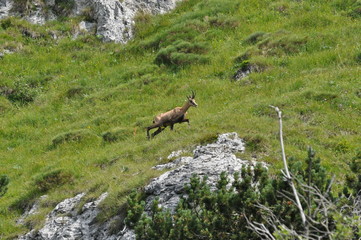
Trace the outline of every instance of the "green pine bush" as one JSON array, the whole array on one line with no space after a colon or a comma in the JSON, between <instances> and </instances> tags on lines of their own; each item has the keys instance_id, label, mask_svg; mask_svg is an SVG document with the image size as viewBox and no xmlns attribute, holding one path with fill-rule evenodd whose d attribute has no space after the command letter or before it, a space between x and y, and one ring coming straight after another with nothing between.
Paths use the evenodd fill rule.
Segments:
<instances>
[{"instance_id":1,"label":"green pine bush","mask_svg":"<svg viewBox=\"0 0 361 240\"><path fill-rule=\"evenodd\" d=\"M226 173L222 173L216 186L216 190L212 191L207 183L207 176L202 179L195 175L191 178L190 183L185 186L184 196L179 203L174 215L158 206L158 200L154 200L150 215L143 213L145 204L140 195L133 194L128 199L129 210L126 223L136 231L137 239L146 240L160 239L164 240L203 239L262 239L249 226L249 222L258 222L270 229L272 234L283 239L294 239L296 235L292 236L281 229L286 227L300 234L305 231L298 209L294 202L290 186L281 174L272 177L267 169L258 163L254 168L249 166L234 174L234 180L231 184ZM290 158L290 169L294 177L304 210L308 215L318 211L319 206L318 201L320 196L312 193L302 186L307 185L318 191L326 199L335 205L346 198L342 195L336 199L333 195L331 189L331 179L326 170L321 164L320 159L315 157L315 152L310 148L305 162ZM351 222L350 228L341 227L346 219L350 222L353 217L336 207L328 210L327 215L317 214L313 218L313 226L319 229L309 228L310 233L322 236L322 232L330 231L334 237L342 232L348 232L353 239L358 239L361 235L356 231L350 234L349 229L357 227L358 221ZM282 228L276 229L267 219L268 212L258 206L264 205L273 211L273 215L281 219ZM327 218L328 225L317 224L317 222L324 222ZM339 214L344 214L342 220Z\"/></svg>"},{"instance_id":2,"label":"green pine bush","mask_svg":"<svg viewBox=\"0 0 361 240\"><path fill-rule=\"evenodd\" d=\"M7 185L9 184L9 179L7 175L1 175L0 178L0 197L2 197L6 193L8 189Z\"/></svg>"}]
</instances>

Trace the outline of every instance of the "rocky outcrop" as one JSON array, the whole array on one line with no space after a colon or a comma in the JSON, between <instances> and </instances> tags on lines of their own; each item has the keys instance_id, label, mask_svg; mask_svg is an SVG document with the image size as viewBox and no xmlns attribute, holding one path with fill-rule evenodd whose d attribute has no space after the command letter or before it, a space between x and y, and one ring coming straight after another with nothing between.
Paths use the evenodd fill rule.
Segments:
<instances>
[{"instance_id":1,"label":"rocky outcrop","mask_svg":"<svg viewBox=\"0 0 361 240\"><path fill-rule=\"evenodd\" d=\"M244 142L238 137L237 133L227 133L218 136L217 142L202 146L197 146L193 153L193 157L181 157L176 159L171 163L155 166L156 169L176 168L175 169L165 173L152 181L149 185L145 187L145 192L148 196L146 200L146 210L150 210L153 200L158 198L159 203L163 208L168 209L172 212L176 207L183 193L183 186L187 183L194 174L201 178L204 176L208 177L207 182L211 187L215 187L221 173L225 172L229 173L230 182L232 182L234 173L241 170L243 166L253 165L257 164L254 162L242 160L236 157L235 153L244 151L245 149Z\"/></svg>"},{"instance_id":2,"label":"rocky outcrop","mask_svg":"<svg viewBox=\"0 0 361 240\"><path fill-rule=\"evenodd\" d=\"M152 181L145 187L146 199L146 213L149 211L153 200L157 197L163 208L174 211L180 199L184 194L183 188L190 180L194 173L199 177L206 176L211 187L215 187L221 173L227 171L231 183L233 179L233 173L241 170L243 166L254 166L257 162L242 160L236 157L235 153L245 151L244 142L238 137L237 133L227 133L219 136L216 142L203 146L198 146L193 152L193 157L179 157L186 152L182 151L173 152L168 158L177 158L170 163L159 165L154 168L159 170L174 168ZM77 212L76 207L85 194L83 193L59 203L56 207L48 216L44 227L38 231L34 230L18 239L25 240L76 239L93 240L97 239L101 240L105 239L112 240L118 239L123 240L135 240L135 235L132 230L124 228L116 233L112 233L110 224L121 217L117 216L104 224L98 224L93 221L99 212L98 205L106 196L106 194L101 195L98 199L93 202L89 202L82 207L82 211Z\"/></svg>"},{"instance_id":3,"label":"rocky outcrop","mask_svg":"<svg viewBox=\"0 0 361 240\"><path fill-rule=\"evenodd\" d=\"M0 19L9 16L20 16L35 24L43 24L49 20L53 20L63 15L77 16L86 15L87 21L83 22L81 26L90 25L94 25L96 29L96 34L102 37L103 41L112 41L122 43L126 42L133 37L134 33L133 28L135 16L140 12L155 14L160 14L165 13L175 8L177 2L182 0L79 0L69 1L68 5L64 5L63 1L51 0L43 0L45 1L35 0L29 1L20 6L14 6L14 0L0 0Z\"/></svg>"},{"instance_id":4,"label":"rocky outcrop","mask_svg":"<svg viewBox=\"0 0 361 240\"><path fill-rule=\"evenodd\" d=\"M36 240L65 239L95 239L96 232L90 227L93 221L98 214L99 213L98 204L107 197L108 193L103 193L97 200L87 203L82 207L80 212L77 208L81 200L85 194L81 193L74 197L65 200L57 205L53 211L47 216L44 227L37 231L33 230L25 235L20 237L19 240L28 240L32 239Z\"/></svg>"}]
</instances>

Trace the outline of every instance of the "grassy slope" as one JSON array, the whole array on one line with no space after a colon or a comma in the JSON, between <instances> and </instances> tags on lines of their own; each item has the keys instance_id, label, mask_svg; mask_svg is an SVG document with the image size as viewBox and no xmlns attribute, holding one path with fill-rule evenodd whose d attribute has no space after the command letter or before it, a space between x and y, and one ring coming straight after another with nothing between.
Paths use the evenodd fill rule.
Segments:
<instances>
[{"instance_id":1,"label":"grassy slope","mask_svg":"<svg viewBox=\"0 0 361 240\"><path fill-rule=\"evenodd\" d=\"M90 191L90 198L108 190L112 195L103 203L103 218L116 213L130 189L141 186L159 173L149 169L155 164L166 161L165 157L172 151L209 141L218 133L235 131L249 142L249 146L244 158L255 157L280 167L277 134L277 120L268 105L276 105L282 108L285 117L284 122L287 154L302 158L309 144L316 150L326 166L342 180L348 162L361 147L360 134L361 110L360 61L361 47L359 41L361 36L360 23L357 13L352 12L355 7L354 1L329 0L289 1L254 0L242 1L189 0L181 4L173 13L154 17L138 16L137 37L125 46L101 43L97 39L86 36L74 41L67 34L78 19L57 23L50 23L45 27L32 26L20 20L3 21L0 30L0 48L15 49L19 52L0 59L0 85L17 90L23 100L26 96L34 101L22 105L16 96L0 97L0 109L5 109L0 116L0 173L8 175L11 180L8 193L0 200L0 237L11 237L26 229L13 223L23 209L37 197L46 193L50 196L43 202L40 214L28 220L30 226L40 225L44 214L62 199L83 191ZM196 90L199 107L189 111L192 126L178 125L175 132L165 131L152 141L146 141L144 127L150 124L154 115L181 104L191 89ZM177 38L206 45L207 51L196 56L208 57L208 63L194 63L184 67L154 64L155 56L161 49L172 45ZM248 51L253 53L247 60L266 69L262 72L253 73L238 83L230 80L235 71L235 59ZM54 137L80 129L83 140L76 142L65 142L54 147L51 142ZM120 128L126 139L113 143L107 143L101 138L103 132ZM44 176L59 168L62 173L52 186L42 190ZM256 32L266 32L262 43L244 43L246 38ZM21 34L23 28L39 35L36 40ZM50 30L65 37L53 41L49 35Z\"/></svg>"}]
</instances>

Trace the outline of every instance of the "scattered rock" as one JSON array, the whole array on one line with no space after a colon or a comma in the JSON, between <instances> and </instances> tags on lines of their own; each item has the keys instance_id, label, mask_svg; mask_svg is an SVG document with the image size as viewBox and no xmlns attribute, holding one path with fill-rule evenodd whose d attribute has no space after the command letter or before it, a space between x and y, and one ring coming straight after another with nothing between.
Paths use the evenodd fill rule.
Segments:
<instances>
[{"instance_id":1,"label":"scattered rock","mask_svg":"<svg viewBox=\"0 0 361 240\"><path fill-rule=\"evenodd\" d=\"M185 150L177 150L179 151L174 151L169 155L168 155L167 159L170 160L174 158L178 157L182 154L186 152Z\"/></svg>"},{"instance_id":2,"label":"scattered rock","mask_svg":"<svg viewBox=\"0 0 361 240\"><path fill-rule=\"evenodd\" d=\"M236 81L242 80L243 78L247 77L250 73L255 72L260 72L264 71L265 66L260 66L256 64L253 64L249 63L239 68L233 76L233 79Z\"/></svg>"},{"instance_id":3,"label":"scattered rock","mask_svg":"<svg viewBox=\"0 0 361 240\"><path fill-rule=\"evenodd\" d=\"M15 222L20 225L25 224L25 219L30 216L38 213L38 208L39 210L40 203L48 197L47 195L43 195L35 202L31 208L27 209L23 215Z\"/></svg>"},{"instance_id":4,"label":"scattered rock","mask_svg":"<svg viewBox=\"0 0 361 240\"><path fill-rule=\"evenodd\" d=\"M4 49L0 51L0 59L4 57L5 55L14 53L15 52L5 49Z\"/></svg>"},{"instance_id":5,"label":"scattered rock","mask_svg":"<svg viewBox=\"0 0 361 240\"><path fill-rule=\"evenodd\" d=\"M95 31L96 27L96 23L89 22L85 21L81 21L79 24L79 30L82 31L87 32L91 32Z\"/></svg>"}]
</instances>

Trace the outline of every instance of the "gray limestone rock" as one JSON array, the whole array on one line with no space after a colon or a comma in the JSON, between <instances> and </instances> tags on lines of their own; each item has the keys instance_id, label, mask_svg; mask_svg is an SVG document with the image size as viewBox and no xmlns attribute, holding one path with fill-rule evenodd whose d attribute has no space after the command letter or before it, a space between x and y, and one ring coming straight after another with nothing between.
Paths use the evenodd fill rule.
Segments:
<instances>
[{"instance_id":1,"label":"gray limestone rock","mask_svg":"<svg viewBox=\"0 0 361 240\"><path fill-rule=\"evenodd\" d=\"M217 142L202 146L197 146L193 153L194 157L179 157L182 152L176 152L172 153L170 158L177 157L173 162L166 164L156 166L155 169L173 168L173 170L169 171L154 179L144 188L147 196L146 201L146 213L149 213L153 200L158 198L160 204L163 208L168 209L173 213L181 197L185 195L184 190L184 185L188 183L193 174L195 174L200 177L207 176L207 180L211 187L215 188L216 184L219 179L219 175L223 172L227 172L231 183L233 180L233 174L237 171L241 171L243 166L255 166L256 162L241 160L234 155L238 152L243 152L245 149L243 140L238 137L237 133L227 133L218 136ZM84 193L73 198L67 199L60 203L56 207L48 216L44 227L38 231L33 230L24 236L20 237L21 240L28 240L32 239L37 240L72 239L95 240L135 240L135 232L125 227L116 233L110 230L112 222L116 221L121 222L121 217L117 216L102 224L98 224L93 222L100 210L96 207L107 195L106 193L100 196L96 201L90 202L84 205L81 212L77 213L75 209L84 195Z\"/></svg>"},{"instance_id":2,"label":"gray limestone rock","mask_svg":"<svg viewBox=\"0 0 361 240\"><path fill-rule=\"evenodd\" d=\"M211 186L215 186L218 180L219 176L222 172L228 172L230 180L234 172L241 171L242 167L246 165L254 165L255 162L244 161L236 157L234 154L238 152L243 152L245 148L244 143L238 136L237 133L226 133L219 136L216 142L203 146L196 146L193 157L182 157L175 160L171 163L163 165L159 165L154 168L159 169L164 169L164 166L169 167L173 167L180 166L175 169L165 173L152 181L149 185L145 187L145 191L148 196L146 200L146 209L150 210L152 201L157 198L159 198L159 202L163 208L169 209L172 212L176 207L183 192L183 186L188 183L193 174L195 174L200 177L207 176L208 178L208 182Z\"/></svg>"},{"instance_id":3,"label":"gray limestone rock","mask_svg":"<svg viewBox=\"0 0 361 240\"><path fill-rule=\"evenodd\" d=\"M4 18L10 15L10 12L12 8L13 4L13 0L0 0L0 19Z\"/></svg>"},{"instance_id":4,"label":"gray limestone rock","mask_svg":"<svg viewBox=\"0 0 361 240\"><path fill-rule=\"evenodd\" d=\"M108 42L112 41L120 43L125 43L134 36L133 26L135 17L139 12L143 12L153 14L162 14L168 12L176 7L176 3L182 0L96 0L75 0L73 5L71 5L72 9L67 10L65 14L76 16L84 15L86 13L92 16L88 16L95 21L90 24L94 24L91 28L96 27L96 34L101 37L104 41ZM59 12L56 11L56 0L34 0L30 1L25 12L14 7L14 0L0 0L0 19L10 16L22 16L31 23L38 24L43 24L47 21L57 19ZM87 26L85 29L89 29Z\"/></svg>"},{"instance_id":5,"label":"gray limestone rock","mask_svg":"<svg viewBox=\"0 0 361 240\"><path fill-rule=\"evenodd\" d=\"M103 193L97 200L90 202L86 203L82 208L81 213L78 213L76 208L85 194L83 192L72 198L67 199L57 205L53 211L47 216L44 227L37 231L33 230L25 235L20 237L19 240L28 240L32 239L36 240L65 239L91 239L92 236L91 225L93 221L99 212L99 210L97 207L99 203L107 197L108 193Z\"/></svg>"}]
</instances>

